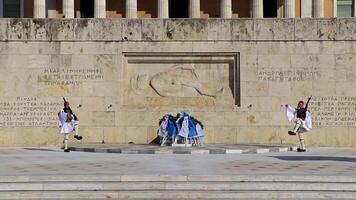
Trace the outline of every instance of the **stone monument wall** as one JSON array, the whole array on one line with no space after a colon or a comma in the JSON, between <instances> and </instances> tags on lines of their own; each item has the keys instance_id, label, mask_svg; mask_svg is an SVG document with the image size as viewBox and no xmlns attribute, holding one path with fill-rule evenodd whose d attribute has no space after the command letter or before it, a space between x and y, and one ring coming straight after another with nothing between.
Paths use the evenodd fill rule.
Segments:
<instances>
[{"instance_id":1,"label":"stone monument wall","mask_svg":"<svg viewBox=\"0 0 356 200\"><path fill-rule=\"evenodd\" d=\"M356 18L338 19L241 19L237 20L155 19L142 20L76 19L71 20L31 19L0 19L0 146L45 146L60 145L62 139L58 133L57 113L63 104L62 97L68 99L80 122L80 132L84 137L83 143L127 143L148 144L157 136L158 120L165 114L186 111L203 122L206 134L205 143L298 143L297 137L288 136L287 132L293 125L286 121L283 107L286 103L294 105L301 99L306 100L309 95L314 95L309 107L313 116L314 128L305 135L307 146L356 146Z\"/></svg>"}]
</instances>

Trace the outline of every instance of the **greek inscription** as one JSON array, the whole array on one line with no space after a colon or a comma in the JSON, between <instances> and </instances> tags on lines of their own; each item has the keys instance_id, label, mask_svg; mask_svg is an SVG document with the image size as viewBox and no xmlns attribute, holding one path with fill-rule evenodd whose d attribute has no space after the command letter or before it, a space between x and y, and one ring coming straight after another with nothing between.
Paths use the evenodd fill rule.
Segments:
<instances>
[{"instance_id":1,"label":"greek inscription","mask_svg":"<svg viewBox=\"0 0 356 200\"><path fill-rule=\"evenodd\" d=\"M79 85L83 83L83 82L94 81L99 81L104 80L104 73L103 69L97 68L88 68L82 69L78 68L45 68L38 77L38 82L42 82L46 84L47 85Z\"/></svg>"},{"instance_id":2,"label":"greek inscription","mask_svg":"<svg viewBox=\"0 0 356 200\"><path fill-rule=\"evenodd\" d=\"M307 81L316 80L320 79L321 75L320 71L316 68L307 68L287 69L266 68L258 68L257 72L257 76L258 80L263 81L271 81L290 82Z\"/></svg>"},{"instance_id":3,"label":"greek inscription","mask_svg":"<svg viewBox=\"0 0 356 200\"><path fill-rule=\"evenodd\" d=\"M316 126L356 126L356 97L313 97L313 99L310 103L310 109L312 113L313 119L313 124Z\"/></svg>"},{"instance_id":4,"label":"greek inscription","mask_svg":"<svg viewBox=\"0 0 356 200\"><path fill-rule=\"evenodd\" d=\"M56 126L58 122L57 121L57 114L58 110L62 105L60 101L53 102L47 99L40 99L36 97L16 97L18 98L7 100L0 100L0 127L14 127L39 126L43 127L52 126Z\"/></svg>"}]
</instances>

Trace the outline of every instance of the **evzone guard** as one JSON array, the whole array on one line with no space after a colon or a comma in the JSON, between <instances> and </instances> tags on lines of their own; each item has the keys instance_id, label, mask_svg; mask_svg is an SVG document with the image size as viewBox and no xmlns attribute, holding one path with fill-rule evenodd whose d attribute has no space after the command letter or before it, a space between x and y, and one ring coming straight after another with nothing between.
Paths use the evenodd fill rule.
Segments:
<instances>
[{"instance_id":1,"label":"evzone guard","mask_svg":"<svg viewBox=\"0 0 356 200\"><path fill-rule=\"evenodd\" d=\"M60 134L62 134L64 138L63 142L64 144L64 152L70 152L70 148L69 150L68 145L69 134L72 132L76 133L75 134L74 138L78 139L76 140L81 140L82 138L83 137L79 135L78 123L78 119L76 115L73 112L69 105L69 102L64 99L66 98L63 98L64 102L64 108L58 112L58 114Z\"/></svg>"},{"instance_id":2,"label":"evzone guard","mask_svg":"<svg viewBox=\"0 0 356 200\"><path fill-rule=\"evenodd\" d=\"M290 135L296 135L298 134L300 142L300 147L296 149L299 152L305 152L306 150L304 138L304 133L311 130L312 128L312 119L311 114L308 110L308 106L310 99L311 101L311 96L310 96L304 108L304 101L299 101L297 107L295 108L287 104L285 106L286 115L289 121L295 123L294 129L292 131L288 131L289 136Z\"/></svg>"}]
</instances>

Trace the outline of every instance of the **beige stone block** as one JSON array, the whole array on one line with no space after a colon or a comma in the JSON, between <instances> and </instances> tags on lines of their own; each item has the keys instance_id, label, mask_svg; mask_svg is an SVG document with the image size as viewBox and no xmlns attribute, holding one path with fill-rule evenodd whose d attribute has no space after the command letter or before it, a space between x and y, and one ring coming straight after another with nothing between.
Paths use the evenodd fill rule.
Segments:
<instances>
[{"instance_id":1,"label":"beige stone block","mask_svg":"<svg viewBox=\"0 0 356 200\"><path fill-rule=\"evenodd\" d=\"M257 48L256 42L252 41L231 41L230 44L231 47L233 52L240 52L246 54L248 54L257 55L257 51L258 47Z\"/></svg>"},{"instance_id":2,"label":"beige stone block","mask_svg":"<svg viewBox=\"0 0 356 200\"><path fill-rule=\"evenodd\" d=\"M122 52L139 52L137 51L146 52L192 52L193 46L191 41L182 41L162 42L147 42L143 43L131 41L129 42L124 42L122 48Z\"/></svg>"},{"instance_id":3,"label":"beige stone block","mask_svg":"<svg viewBox=\"0 0 356 200\"><path fill-rule=\"evenodd\" d=\"M75 113L79 119L79 126L90 126L93 124L91 124L93 120L94 116L93 118L93 112L91 111L87 111L84 106L83 109L75 111Z\"/></svg>"},{"instance_id":4,"label":"beige stone block","mask_svg":"<svg viewBox=\"0 0 356 200\"><path fill-rule=\"evenodd\" d=\"M86 41L82 41L84 42L68 43L70 44L66 43L61 44L61 54L87 54L91 55L110 54L117 54L118 52L118 43L114 42L102 42Z\"/></svg>"},{"instance_id":5,"label":"beige stone block","mask_svg":"<svg viewBox=\"0 0 356 200\"><path fill-rule=\"evenodd\" d=\"M126 143L125 132L126 129L122 127L104 127L104 139L105 143L119 144L123 144Z\"/></svg>"},{"instance_id":6,"label":"beige stone block","mask_svg":"<svg viewBox=\"0 0 356 200\"><path fill-rule=\"evenodd\" d=\"M3 66L9 68L9 70L14 70L13 68L26 68L29 62L29 56L21 55L3 55L2 57L1 55L2 63L5 65ZM17 69L18 72L19 69Z\"/></svg>"},{"instance_id":7,"label":"beige stone block","mask_svg":"<svg viewBox=\"0 0 356 200\"><path fill-rule=\"evenodd\" d=\"M21 146L23 147L30 146L34 147L39 146L37 147L44 146L58 146L61 142L61 137L57 128L53 128L49 127L48 128L44 127L39 128L31 127L24 129L20 127L14 127L10 128L9 127L5 128L2 128L0 132L0 145L3 146L10 146L14 147L15 146L19 147Z\"/></svg>"},{"instance_id":8,"label":"beige stone block","mask_svg":"<svg viewBox=\"0 0 356 200\"><path fill-rule=\"evenodd\" d=\"M274 20L272 19L258 19L254 20L254 31L255 29L256 40L272 40L274 36L273 27Z\"/></svg>"},{"instance_id":9,"label":"beige stone block","mask_svg":"<svg viewBox=\"0 0 356 200\"><path fill-rule=\"evenodd\" d=\"M89 22L91 29L91 33L90 34L92 39L95 40L99 41L103 40L108 41L121 41L122 39L122 22L121 20L109 19L97 19L99 18L91 20Z\"/></svg>"},{"instance_id":10,"label":"beige stone block","mask_svg":"<svg viewBox=\"0 0 356 200\"><path fill-rule=\"evenodd\" d=\"M247 125L254 126L266 126L270 125L270 112L265 112L251 111L247 113Z\"/></svg>"},{"instance_id":11,"label":"beige stone block","mask_svg":"<svg viewBox=\"0 0 356 200\"><path fill-rule=\"evenodd\" d=\"M236 144L236 135L237 129L234 127L216 127L217 129L215 133L215 143L222 144Z\"/></svg>"},{"instance_id":12,"label":"beige stone block","mask_svg":"<svg viewBox=\"0 0 356 200\"><path fill-rule=\"evenodd\" d=\"M71 67L72 65L72 55L68 55L53 54L49 55L50 57L50 67L59 67L57 68L66 67Z\"/></svg>"},{"instance_id":13,"label":"beige stone block","mask_svg":"<svg viewBox=\"0 0 356 200\"><path fill-rule=\"evenodd\" d=\"M7 30L7 34L8 40L15 40L13 41L20 40L28 40L30 35L30 21L31 23L30 19L26 19L14 18L8 20Z\"/></svg>"},{"instance_id":14,"label":"beige stone block","mask_svg":"<svg viewBox=\"0 0 356 200\"><path fill-rule=\"evenodd\" d=\"M338 18L336 24L337 22L337 37L335 37L339 40L354 40L356 39L355 32L356 26L356 22L351 18Z\"/></svg>"},{"instance_id":15,"label":"beige stone block","mask_svg":"<svg viewBox=\"0 0 356 200\"><path fill-rule=\"evenodd\" d=\"M141 40L142 38L142 20L140 19L123 19L122 22L122 38L124 41Z\"/></svg>"},{"instance_id":16,"label":"beige stone block","mask_svg":"<svg viewBox=\"0 0 356 200\"><path fill-rule=\"evenodd\" d=\"M246 107L248 111L267 111L267 112L279 110L281 109L281 105L284 105L286 100L286 97L274 97L267 96L263 97L246 97L243 102L247 102L242 106L245 107Z\"/></svg>"},{"instance_id":17,"label":"beige stone block","mask_svg":"<svg viewBox=\"0 0 356 200\"><path fill-rule=\"evenodd\" d=\"M183 40L181 39L188 40L204 40L208 39L208 24L206 20L197 19L191 20L193 19L171 19L167 20L164 20L164 30L166 30L165 34L163 35L163 39L166 40Z\"/></svg>"},{"instance_id":18,"label":"beige stone block","mask_svg":"<svg viewBox=\"0 0 356 200\"><path fill-rule=\"evenodd\" d=\"M116 124L119 126L127 126L131 125L131 120L135 119L136 115L137 117L136 113L132 112L116 112Z\"/></svg>"},{"instance_id":19,"label":"beige stone block","mask_svg":"<svg viewBox=\"0 0 356 200\"><path fill-rule=\"evenodd\" d=\"M334 55L324 54L319 54L321 55L316 55L316 58L315 67L325 69L335 69L335 59Z\"/></svg>"},{"instance_id":20,"label":"beige stone block","mask_svg":"<svg viewBox=\"0 0 356 200\"><path fill-rule=\"evenodd\" d=\"M351 69L353 70L347 70L346 77L346 81L353 82L355 82L356 80L356 69ZM338 71L335 71L336 74Z\"/></svg>"},{"instance_id":21,"label":"beige stone block","mask_svg":"<svg viewBox=\"0 0 356 200\"><path fill-rule=\"evenodd\" d=\"M208 126L220 126L224 124L224 112L206 112L205 112L203 117L202 115L202 119L198 119Z\"/></svg>"},{"instance_id":22,"label":"beige stone block","mask_svg":"<svg viewBox=\"0 0 356 200\"><path fill-rule=\"evenodd\" d=\"M317 41L305 41L303 42L294 42L293 45L293 54L319 54L320 52L320 46L321 42Z\"/></svg>"},{"instance_id":23,"label":"beige stone block","mask_svg":"<svg viewBox=\"0 0 356 200\"><path fill-rule=\"evenodd\" d=\"M164 29L163 20L159 19L154 20L150 19L151 20L145 19L143 19L142 22L142 40L152 41L163 40Z\"/></svg>"},{"instance_id":24,"label":"beige stone block","mask_svg":"<svg viewBox=\"0 0 356 200\"><path fill-rule=\"evenodd\" d=\"M349 145L352 147L356 147L356 128L354 127L348 127L349 129Z\"/></svg>"},{"instance_id":25,"label":"beige stone block","mask_svg":"<svg viewBox=\"0 0 356 200\"><path fill-rule=\"evenodd\" d=\"M237 143L240 144L276 144L280 142L278 134L275 128L271 127L264 127L266 126L260 127L247 127L243 126L245 127L240 127L239 131L237 133Z\"/></svg>"},{"instance_id":26,"label":"beige stone block","mask_svg":"<svg viewBox=\"0 0 356 200\"><path fill-rule=\"evenodd\" d=\"M306 146L308 147L314 146L318 146L322 147L324 146L328 146L326 138L327 133L329 129L328 127L314 127L313 130L304 134L305 142ZM296 137L297 142L298 141L298 137Z\"/></svg>"},{"instance_id":27,"label":"beige stone block","mask_svg":"<svg viewBox=\"0 0 356 200\"><path fill-rule=\"evenodd\" d=\"M136 144L147 144L148 139L147 128L148 127L126 127L126 134L125 132L126 138L126 143L128 143L132 142Z\"/></svg>"},{"instance_id":28,"label":"beige stone block","mask_svg":"<svg viewBox=\"0 0 356 200\"><path fill-rule=\"evenodd\" d=\"M49 55L55 54L58 55L60 51L60 42L39 42L33 41L29 44L32 46L32 53L35 53Z\"/></svg>"},{"instance_id":29,"label":"beige stone block","mask_svg":"<svg viewBox=\"0 0 356 200\"><path fill-rule=\"evenodd\" d=\"M48 55L29 55L28 58L28 64L23 66L27 66L29 68L46 68L51 66L50 63L50 56Z\"/></svg>"},{"instance_id":30,"label":"beige stone block","mask_svg":"<svg viewBox=\"0 0 356 200\"><path fill-rule=\"evenodd\" d=\"M75 25L74 22L76 22L72 19L62 19L60 20L56 20L52 21L50 30L51 34L51 39L54 41L60 41L73 40L75 39L74 30Z\"/></svg>"},{"instance_id":31,"label":"beige stone block","mask_svg":"<svg viewBox=\"0 0 356 200\"><path fill-rule=\"evenodd\" d=\"M255 20L247 19L241 19L237 20L232 20L231 27L231 39L234 40L254 40L256 36L255 28Z\"/></svg>"},{"instance_id":32,"label":"beige stone block","mask_svg":"<svg viewBox=\"0 0 356 200\"><path fill-rule=\"evenodd\" d=\"M107 69L111 69L116 68L117 60L117 56L114 54L99 54L101 55L97 55L93 56L94 64L95 67L99 67Z\"/></svg>"},{"instance_id":33,"label":"beige stone block","mask_svg":"<svg viewBox=\"0 0 356 200\"><path fill-rule=\"evenodd\" d=\"M74 29L73 27L74 36L75 40L80 41L87 41L92 39L92 33L94 32L90 31L93 29L92 23L89 23L91 22L87 20L75 19L74 20Z\"/></svg>"},{"instance_id":34,"label":"beige stone block","mask_svg":"<svg viewBox=\"0 0 356 200\"><path fill-rule=\"evenodd\" d=\"M287 55L292 54L293 50L294 51L293 47L294 45L293 43L295 42L281 41L263 41L265 42L261 42L257 43L254 45L259 55Z\"/></svg>"},{"instance_id":35,"label":"beige stone block","mask_svg":"<svg viewBox=\"0 0 356 200\"><path fill-rule=\"evenodd\" d=\"M291 56L289 55L258 55L258 67L262 67L277 68L287 68L291 66Z\"/></svg>"},{"instance_id":36,"label":"beige stone block","mask_svg":"<svg viewBox=\"0 0 356 200\"><path fill-rule=\"evenodd\" d=\"M219 128L217 128L213 126L204 126L204 135L205 133L204 139L204 143L211 144L211 143L215 143L215 135L217 134L215 134L218 129Z\"/></svg>"},{"instance_id":37,"label":"beige stone block","mask_svg":"<svg viewBox=\"0 0 356 200\"><path fill-rule=\"evenodd\" d=\"M268 87L268 83L264 82L246 82L246 95L250 97L257 96L267 96L268 94L269 89Z\"/></svg>"},{"instance_id":38,"label":"beige stone block","mask_svg":"<svg viewBox=\"0 0 356 200\"><path fill-rule=\"evenodd\" d=\"M304 68L308 67L309 68L316 67L317 59L317 55L312 55L298 54L294 54L296 55L291 55L291 67L296 68Z\"/></svg>"},{"instance_id":39,"label":"beige stone block","mask_svg":"<svg viewBox=\"0 0 356 200\"><path fill-rule=\"evenodd\" d=\"M335 40L337 37L337 24L338 24L336 19L330 19L325 20L323 19L319 19L317 22L317 35L319 40Z\"/></svg>"},{"instance_id":40,"label":"beige stone block","mask_svg":"<svg viewBox=\"0 0 356 200\"><path fill-rule=\"evenodd\" d=\"M93 111L104 111L103 106L104 108L105 102L105 97L86 97L82 99L82 105L81 103L83 110L84 110L88 112Z\"/></svg>"},{"instance_id":41,"label":"beige stone block","mask_svg":"<svg viewBox=\"0 0 356 200\"><path fill-rule=\"evenodd\" d=\"M193 41L192 46L192 51L195 52L215 52L213 53L220 52L230 52L228 53L234 52L234 46L232 46L230 42L226 41Z\"/></svg>"},{"instance_id":42,"label":"beige stone block","mask_svg":"<svg viewBox=\"0 0 356 200\"><path fill-rule=\"evenodd\" d=\"M219 19L209 19L208 22L208 40L213 40L211 41L220 40L227 40L231 39L232 31L233 31L232 26L233 21L229 20Z\"/></svg>"},{"instance_id":43,"label":"beige stone block","mask_svg":"<svg viewBox=\"0 0 356 200\"><path fill-rule=\"evenodd\" d=\"M224 115L224 121L223 125L226 126L235 126L245 125L247 122L247 112L225 112Z\"/></svg>"},{"instance_id":44,"label":"beige stone block","mask_svg":"<svg viewBox=\"0 0 356 200\"><path fill-rule=\"evenodd\" d=\"M305 96L305 97L309 96L314 93L313 89L313 85L311 81L304 81L302 82L293 82L293 84L291 84L291 90L294 96L298 97L299 96Z\"/></svg>"},{"instance_id":45,"label":"beige stone block","mask_svg":"<svg viewBox=\"0 0 356 200\"><path fill-rule=\"evenodd\" d=\"M241 63L240 71L241 77L240 75L241 81L258 81L257 74L258 56L256 55L241 55L240 63Z\"/></svg>"},{"instance_id":46,"label":"beige stone block","mask_svg":"<svg viewBox=\"0 0 356 200\"><path fill-rule=\"evenodd\" d=\"M156 126L148 127L147 140L147 144L155 143L158 136L158 127L159 129L158 125Z\"/></svg>"},{"instance_id":47,"label":"beige stone block","mask_svg":"<svg viewBox=\"0 0 356 200\"><path fill-rule=\"evenodd\" d=\"M250 82L244 81L240 81L240 95L241 93L240 97L248 96L247 95L247 91L248 93L247 87L247 83L252 83Z\"/></svg>"},{"instance_id":48,"label":"beige stone block","mask_svg":"<svg viewBox=\"0 0 356 200\"><path fill-rule=\"evenodd\" d=\"M335 80L335 76L336 70L334 69L320 69L319 72L318 77L319 75L319 80L324 81L333 80L333 81ZM318 80L317 78L316 80Z\"/></svg>"},{"instance_id":49,"label":"beige stone block","mask_svg":"<svg viewBox=\"0 0 356 200\"><path fill-rule=\"evenodd\" d=\"M335 65L336 69L348 68L349 69L353 68L356 63L356 56L353 54L336 54L335 57Z\"/></svg>"},{"instance_id":50,"label":"beige stone block","mask_svg":"<svg viewBox=\"0 0 356 200\"><path fill-rule=\"evenodd\" d=\"M285 126L291 123L288 121L285 113L281 108L279 112L270 112L269 117L270 115L270 122L271 126Z\"/></svg>"},{"instance_id":51,"label":"beige stone block","mask_svg":"<svg viewBox=\"0 0 356 200\"><path fill-rule=\"evenodd\" d=\"M7 23L8 19L4 19L4 18L0 20L0 40L3 41L7 40L8 39L7 36Z\"/></svg>"},{"instance_id":52,"label":"beige stone block","mask_svg":"<svg viewBox=\"0 0 356 200\"><path fill-rule=\"evenodd\" d=\"M331 127L327 129L327 132L325 132L327 146L338 147L346 147L351 146L351 140L350 136L349 129L348 127Z\"/></svg>"},{"instance_id":53,"label":"beige stone block","mask_svg":"<svg viewBox=\"0 0 356 200\"><path fill-rule=\"evenodd\" d=\"M94 91L93 91L96 96L113 96L118 94L119 92L118 83L114 82L96 82L94 87Z\"/></svg>"},{"instance_id":54,"label":"beige stone block","mask_svg":"<svg viewBox=\"0 0 356 200\"><path fill-rule=\"evenodd\" d=\"M103 111L94 111L92 114L92 125L95 126L114 126L115 124L115 112L111 111L101 112Z\"/></svg>"},{"instance_id":55,"label":"beige stone block","mask_svg":"<svg viewBox=\"0 0 356 200\"><path fill-rule=\"evenodd\" d=\"M337 48L337 47L340 43L340 41L320 41L319 44L319 53L323 55L323 54L330 55L334 54L335 48Z\"/></svg>"},{"instance_id":56,"label":"beige stone block","mask_svg":"<svg viewBox=\"0 0 356 200\"><path fill-rule=\"evenodd\" d=\"M292 91L291 90L291 85L293 85L289 82L285 83L286 82L269 82L268 85L268 96L272 96L275 97L275 96L279 97L290 96Z\"/></svg>"},{"instance_id":57,"label":"beige stone block","mask_svg":"<svg viewBox=\"0 0 356 200\"><path fill-rule=\"evenodd\" d=\"M294 40L295 34L295 20L293 19L275 19L273 22L273 39L276 40Z\"/></svg>"},{"instance_id":58,"label":"beige stone block","mask_svg":"<svg viewBox=\"0 0 356 200\"><path fill-rule=\"evenodd\" d=\"M356 87L356 83L352 82L336 82L335 85L336 85L335 87L336 91L336 95L345 96L356 96L356 92L355 87Z\"/></svg>"},{"instance_id":59,"label":"beige stone block","mask_svg":"<svg viewBox=\"0 0 356 200\"><path fill-rule=\"evenodd\" d=\"M297 145L299 144L299 141L297 136L290 136L288 133L288 131L292 130L294 126L292 123L287 124L289 125L284 126L276 127L276 131L278 135L278 139L275 141L280 144Z\"/></svg>"},{"instance_id":60,"label":"beige stone block","mask_svg":"<svg viewBox=\"0 0 356 200\"><path fill-rule=\"evenodd\" d=\"M339 70L335 70L335 81L339 82L337 81L341 81L340 82L346 81L348 76L349 70L343 69L337 69Z\"/></svg>"},{"instance_id":61,"label":"beige stone block","mask_svg":"<svg viewBox=\"0 0 356 200\"><path fill-rule=\"evenodd\" d=\"M105 139L104 134L104 128L102 127L85 126L81 126L79 130L80 130L80 134L83 136L83 140L82 140L79 142L86 143L102 143L102 140Z\"/></svg>"},{"instance_id":62,"label":"beige stone block","mask_svg":"<svg viewBox=\"0 0 356 200\"><path fill-rule=\"evenodd\" d=\"M325 80L321 80L319 81L314 81L312 85L313 85L313 95L318 96L332 96L336 94L340 93L340 91L337 85L339 84L334 82L336 81L328 80L330 81Z\"/></svg>"},{"instance_id":63,"label":"beige stone block","mask_svg":"<svg viewBox=\"0 0 356 200\"><path fill-rule=\"evenodd\" d=\"M295 39L298 40L316 40L317 38L317 21L314 19L308 19L302 18L304 19L295 19Z\"/></svg>"},{"instance_id":64,"label":"beige stone block","mask_svg":"<svg viewBox=\"0 0 356 200\"><path fill-rule=\"evenodd\" d=\"M70 67L77 68L94 68L94 64L95 58L93 55L84 55L74 54L76 55L72 55L72 66Z\"/></svg>"},{"instance_id":65,"label":"beige stone block","mask_svg":"<svg viewBox=\"0 0 356 200\"><path fill-rule=\"evenodd\" d=\"M39 40L50 40L51 36L51 33L49 32L51 24L45 19L31 19L29 23L30 23L30 32L29 39L38 41Z\"/></svg>"},{"instance_id":66,"label":"beige stone block","mask_svg":"<svg viewBox=\"0 0 356 200\"><path fill-rule=\"evenodd\" d=\"M74 43L72 42L68 42L64 41L57 44L59 44L59 52L57 53L62 54L78 54L78 52L75 52L74 47Z\"/></svg>"}]
</instances>

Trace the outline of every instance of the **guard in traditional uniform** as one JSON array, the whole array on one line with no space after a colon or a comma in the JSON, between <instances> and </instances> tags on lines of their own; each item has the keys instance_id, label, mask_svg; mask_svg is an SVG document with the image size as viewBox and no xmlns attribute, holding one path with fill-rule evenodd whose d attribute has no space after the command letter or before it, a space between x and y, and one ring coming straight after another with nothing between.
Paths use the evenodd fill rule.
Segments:
<instances>
[{"instance_id":1,"label":"guard in traditional uniform","mask_svg":"<svg viewBox=\"0 0 356 200\"><path fill-rule=\"evenodd\" d=\"M78 119L76 115L73 112L69 105L69 102L67 101L63 98L64 102L64 108L61 110L60 110L58 114L59 124L60 133L63 135L64 139L63 144L64 142L64 152L70 152L70 150L68 147L69 134L72 132L75 132L75 136L74 136L77 140L81 140L82 138L83 137L79 135L78 124Z\"/></svg>"},{"instance_id":2,"label":"guard in traditional uniform","mask_svg":"<svg viewBox=\"0 0 356 200\"><path fill-rule=\"evenodd\" d=\"M289 121L295 123L294 129L288 132L289 135L296 135L298 134L300 142L300 147L296 150L299 152L305 152L306 150L304 138L304 133L311 130L312 128L312 119L311 114L308 110L308 106L310 99L311 101L311 96L310 96L304 108L304 101L299 101L297 107L298 108L295 108L287 104L286 103L285 109L286 107L286 114Z\"/></svg>"}]
</instances>

